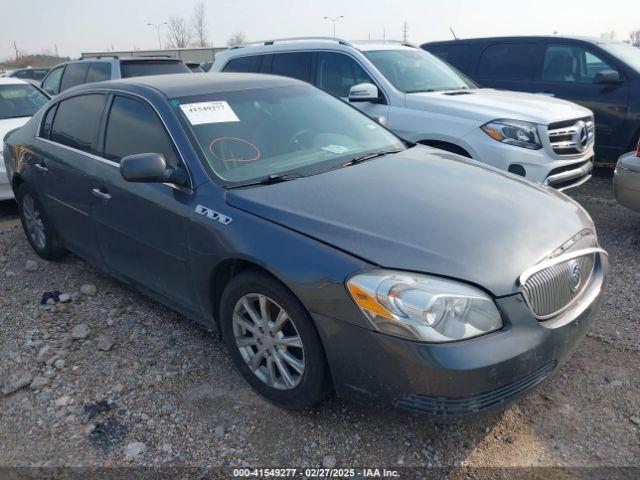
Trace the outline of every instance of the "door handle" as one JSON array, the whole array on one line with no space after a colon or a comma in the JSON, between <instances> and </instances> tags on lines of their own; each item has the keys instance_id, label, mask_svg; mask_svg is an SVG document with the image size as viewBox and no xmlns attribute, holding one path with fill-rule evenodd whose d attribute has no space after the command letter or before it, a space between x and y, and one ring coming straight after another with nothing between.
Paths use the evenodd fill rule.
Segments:
<instances>
[{"instance_id":1,"label":"door handle","mask_svg":"<svg viewBox=\"0 0 640 480\"><path fill-rule=\"evenodd\" d=\"M92 188L92 194L96 197L104 200L108 200L112 197L109 193L105 192L98 188L94 188L93 190Z\"/></svg>"},{"instance_id":2,"label":"door handle","mask_svg":"<svg viewBox=\"0 0 640 480\"><path fill-rule=\"evenodd\" d=\"M41 172L48 172L48 168L43 164L39 163L34 163L34 165L33 165L35 169Z\"/></svg>"}]
</instances>

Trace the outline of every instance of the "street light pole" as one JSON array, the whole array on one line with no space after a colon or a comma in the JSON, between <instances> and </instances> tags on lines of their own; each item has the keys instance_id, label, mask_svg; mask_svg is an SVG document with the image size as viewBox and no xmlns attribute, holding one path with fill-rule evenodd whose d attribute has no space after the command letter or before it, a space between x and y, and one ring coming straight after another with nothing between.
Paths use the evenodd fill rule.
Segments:
<instances>
[{"instance_id":1,"label":"street light pole","mask_svg":"<svg viewBox=\"0 0 640 480\"><path fill-rule=\"evenodd\" d=\"M165 22L163 22L159 24L147 23L148 26L150 26L154 27L157 31L157 33L159 45L160 50L162 50L162 47L160 34L160 30L163 25L167 25L169 23Z\"/></svg>"},{"instance_id":2,"label":"street light pole","mask_svg":"<svg viewBox=\"0 0 640 480\"><path fill-rule=\"evenodd\" d=\"M339 20L344 18L344 16L340 16L332 18L332 17L325 16L324 19L327 20L331 21L333 24L333 36L335 39L336 35L336 22Z\"/></svg>"}]
</instances>

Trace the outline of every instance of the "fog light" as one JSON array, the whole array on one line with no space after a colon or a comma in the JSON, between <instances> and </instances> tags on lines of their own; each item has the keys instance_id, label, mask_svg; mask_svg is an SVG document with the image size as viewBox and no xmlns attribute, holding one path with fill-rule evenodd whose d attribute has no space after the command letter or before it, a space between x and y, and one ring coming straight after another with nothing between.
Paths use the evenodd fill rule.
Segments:
<instances>
[{"instance_id":1,"label":"fog light","mask_svg":"<svg viewBox=\"0 0 640 480\"><path fill-rule=\"evenodd\" d=\"M511 164L508 169L508 172L517 175L524 177L526 177L526 171L524 167L522 165L518 164Z\"/></svg>"}]
</instances>

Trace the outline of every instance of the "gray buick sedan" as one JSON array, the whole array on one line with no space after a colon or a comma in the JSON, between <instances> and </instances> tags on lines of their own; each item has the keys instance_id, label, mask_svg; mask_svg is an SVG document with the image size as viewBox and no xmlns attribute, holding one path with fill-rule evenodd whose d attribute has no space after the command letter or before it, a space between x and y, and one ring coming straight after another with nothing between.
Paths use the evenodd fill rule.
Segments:
<instances>
[{"instance_id":1,"label":"gray buick sedan","mask_svg":"<svg viewBox=\"0 0 640 480\"><path fill-rule=\"evenodd\" d=\"M351 106L303 82L274 76L224 74L162 76L89 84L66 91L44 107L25 126L5 137L4 156L27 238L39 256L54 261L70 251L187 316L221 332L234 364L255 390L279 406L297 408L316 404L332 391L341 396L437 415L456 416L503 406L543 380L561 364L587 333L601 303L607 268L607 254L599 247L593 223L584 209L564 195L450 153L404 142Z\"/></svg>"}]
</instances>

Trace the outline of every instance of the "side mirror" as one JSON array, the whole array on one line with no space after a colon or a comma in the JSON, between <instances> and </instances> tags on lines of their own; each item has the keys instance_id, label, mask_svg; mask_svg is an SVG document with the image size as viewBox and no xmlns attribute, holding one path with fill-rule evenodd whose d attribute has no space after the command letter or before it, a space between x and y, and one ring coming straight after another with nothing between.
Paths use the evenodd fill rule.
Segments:
<instances>
[{"instance_id":1,"label":"side mirror","mask_svg":"<svg viewBox=\"0 0 640 480\"><path fill-rule=\"evenodd\" d=\"M156 153L145 153L123 157L120 163L120 168L121 176L126 180L130 182L153 183L172 183L182 187L186 184L186 176L184 172L181 168L175 168L167 165L163 155Z\"/></svg>"},{"instance_id":2,"label":"side mirror","mask_svg":"<svg viewBox=\"0 0 640 480\"><path fill-rule=\"evenodd\" d=\"M597 72L594 78L593 84L614 84L622 82L619 72L614 70L602 70Z\"/></svg>"},{"instance_id":3,"label":"side mirror","mask_svg":"<svg viewBox=\"0 0 640 480\"><path fill-rule=\"evenodd\" d=\"M379 94L378 89L374 84L368 83L361 83L351 87L349 93L349 102L377 102L379 98Z\"/></svg>"}]
</instances>

